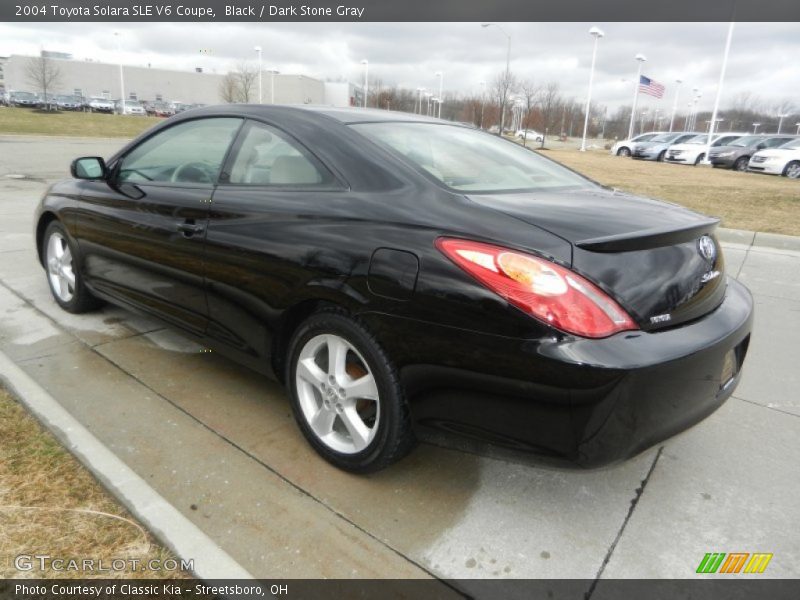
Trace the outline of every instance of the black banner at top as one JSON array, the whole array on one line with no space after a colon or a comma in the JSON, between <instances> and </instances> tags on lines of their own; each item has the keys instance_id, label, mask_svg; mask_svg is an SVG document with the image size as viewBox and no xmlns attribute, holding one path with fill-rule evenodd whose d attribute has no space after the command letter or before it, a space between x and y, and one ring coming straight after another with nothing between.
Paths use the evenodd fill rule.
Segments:
<instances>
[{"instance_id":1,"label":"black banner at top","mask_svg":"<svg viewBox=\"0 0 800 600\"><path fill-rule=\"evenodd\" d=\"M0 5L0 21L7 22L225 22L322 22L326 21L375 22L472 22L489 21L512 22L697 22L742 21L747 22L800 21L800 1L796 0L304 0L1 0Z\"/></svg>"}]
</instances>

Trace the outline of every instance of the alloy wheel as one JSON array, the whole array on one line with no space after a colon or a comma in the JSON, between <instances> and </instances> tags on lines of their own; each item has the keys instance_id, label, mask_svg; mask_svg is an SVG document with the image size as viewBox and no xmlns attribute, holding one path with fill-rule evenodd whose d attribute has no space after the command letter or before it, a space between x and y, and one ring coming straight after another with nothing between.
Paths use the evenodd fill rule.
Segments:
<instances>
[{"instance_id":1,"label":"alloy wheel","mask_svg":"<svg viewBox=\"0 0 800 600\"><path fill-rule=\"evenodd\" d=\"M313 337L305 343L297 358L296 381L297 395L302 413L311 430L320 441L334 451L346 454L354 454L362 451L374 440L380 420L380 399L377 384L369 365L351 343L339 335L327 333Z\"/></svg>"},{"instance_id":2,"label":"alloy wheel","mask_svg":"<svg viewBox=\"0 0 800 600\"><path fill-rule=\"evenodd\" d=\"M48 239L46 255L46 262L49 280L53 291L62 302L70 302L74 296L76 284L71 250L64 236L58 232L53 232Z\"/></svg>"},{"instance_id":3,"label":"alloy wheel","mask_svg":"<svg viewBox=\"0 0 800 600\"><path fill-rule=\"evenodd\" d=\"M794 162L790 164L786 167L785 175L789 178L796 179L800 179L800 162Z\"/></svg>"}]
</instances>

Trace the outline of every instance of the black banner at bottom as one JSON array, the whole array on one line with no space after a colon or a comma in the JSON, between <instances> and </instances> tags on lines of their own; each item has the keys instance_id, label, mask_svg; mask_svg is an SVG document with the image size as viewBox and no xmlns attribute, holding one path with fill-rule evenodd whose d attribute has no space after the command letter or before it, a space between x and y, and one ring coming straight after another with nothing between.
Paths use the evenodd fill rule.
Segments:
<instances>
[{"instance_id":1,"label":"black banner at bottom","mask_svg":"<svg viewBox=\"0 0 800 600\"><path fill-rule=\"evenodd\" d=\"M483 580L312 580L282 579L201 581L197 580L99 579L14 579L0 580L0 600L165 600L179 598L250 600L265 598L310 599L322 598L339 599L447 599L470 598L481 599L614 600L618 599L655 600L797 600L800 596L800 580L741 578L732 577L685 580L658 579L654 580L505 580L501 579Z\"/></svg>"}]
</instances>

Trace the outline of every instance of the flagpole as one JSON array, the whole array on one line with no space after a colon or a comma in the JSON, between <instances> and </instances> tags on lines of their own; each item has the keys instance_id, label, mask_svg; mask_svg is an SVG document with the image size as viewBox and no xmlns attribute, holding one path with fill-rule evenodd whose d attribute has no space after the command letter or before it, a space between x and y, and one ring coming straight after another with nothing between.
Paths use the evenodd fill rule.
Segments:
<instances>
[{"instance_id":1,"label":"flagpole","mask_svg":"<svg viewBox=\"0 0 800 600\"><path fill-rule=\"evenodd\" d=\"M635 119L640 83L641 79L642 65L647 59L643 54L637 54L635 57L639 64L638 71L635 83L634 99L633 104L629 129L628 137L629 141L633 136Z\"/></svg>"},{"instance_id":2,"label":"flagpole","mask_svg":"<svg viewBox=\"0 0 800 600\"><path fill-rule=\"evenodd\" d=\"M733 20L729 25L729 27L724 52L723 59L717 91L710 124L706 147L704 163L709 163L708 159L714 133L718 111L728 60L734 26Z\"/></svg>"},{"instance_id":3,"label":"flagpole","mask_svg":"<svg viewBox=\"0 0 800 600\"><path fill-rule=\"evenodd\" d=\"M676 78L676 89L672 111L670 122L669 130L670 134L673 130L674 121L676 113L678 101L679 91L682 80Z\"/></svg>"}]
</instances>

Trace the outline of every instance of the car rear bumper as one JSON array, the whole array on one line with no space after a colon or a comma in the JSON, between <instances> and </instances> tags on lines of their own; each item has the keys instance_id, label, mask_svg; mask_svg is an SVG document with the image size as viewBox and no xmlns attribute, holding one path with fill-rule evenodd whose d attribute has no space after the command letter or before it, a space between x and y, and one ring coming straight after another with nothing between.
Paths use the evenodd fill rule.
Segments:
<instances>
[{"instance_id":1,"label":"car rear bumper","mask_svg":"<svg viewBox=\"0 0 800 600\"><path fill-rule=\"evenodd\" d=\"M414 421L421 426L442 429L508 447L559 455L589 467L625 459L693 425L715 411L735 390L748 345L753 315L752 299L747 289L732 279L724 301L715 311L690 324L656 332L627 332L599 340L573 338L529 340L514 339L442 327L438 325L372 313L362 315L399 366ZM723 365L729 352L735 359L734 378L722 381Z\"/></svg>"}]
</instances>

